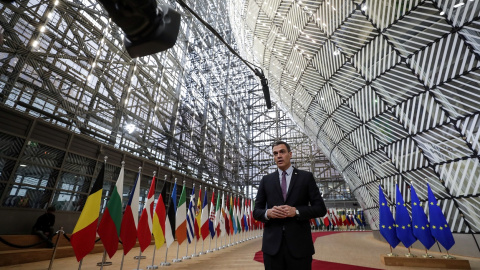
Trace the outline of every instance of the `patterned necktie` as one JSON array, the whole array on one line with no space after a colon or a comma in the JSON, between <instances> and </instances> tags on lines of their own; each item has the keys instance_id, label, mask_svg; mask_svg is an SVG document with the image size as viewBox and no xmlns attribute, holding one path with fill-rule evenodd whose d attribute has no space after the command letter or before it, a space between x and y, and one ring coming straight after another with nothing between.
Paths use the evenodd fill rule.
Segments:
<instances>
[{"instance_id":1,"label":"patterned necktie","mask_svg":"<svg viewBox=\"0 0 480 270\"><path fill-rule=\"evenodd\" d=\"M285 202L286 199L287 191L286 175L286 171L283 171L282 176L281 189L282 187L282 194Z\"/></svg>"}]
</instances>

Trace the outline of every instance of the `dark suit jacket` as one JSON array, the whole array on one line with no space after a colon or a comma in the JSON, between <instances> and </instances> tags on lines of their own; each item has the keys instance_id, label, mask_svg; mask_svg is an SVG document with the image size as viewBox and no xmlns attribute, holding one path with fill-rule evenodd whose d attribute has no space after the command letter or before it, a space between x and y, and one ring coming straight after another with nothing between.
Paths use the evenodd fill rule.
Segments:
<instances>
[{"instance_id":1,"label":"dark suit jacket","mask_svg":"<svg viewBox=\"0 0 480 270\"><path fill-rule=\"evenodd\" d=\"M271 174L264 176L261 181L258 190L253 213L254 218L265 223L263 238L262 251L267 254L274 255L278 252L281 245L282 235L284 232L286 243L291 254L297 258L311 256L315 253L311 234L310 219L324 216L327 211L312 173L294 168L287 194L286 202L284 200L282 194L278 170ZM290 217L283 219L273 219L265 220L265 214L266 210L278 205L288 205L296 208L300 212L300 217Z\"/></svg>"}]
</instances>

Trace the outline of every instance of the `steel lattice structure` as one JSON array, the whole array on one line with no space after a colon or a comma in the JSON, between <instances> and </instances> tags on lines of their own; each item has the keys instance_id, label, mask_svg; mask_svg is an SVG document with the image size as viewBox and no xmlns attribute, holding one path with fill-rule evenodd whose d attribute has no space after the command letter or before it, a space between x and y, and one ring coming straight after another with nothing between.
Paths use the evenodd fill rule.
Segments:
<instances>
[{"instance_id":1,"label":"steel lattice structure","mask_svg":"<svg viewBox=\"0 0 480 270\"><path fill-rule=\"evenodd\" d=\"M318 179L319 187L327 199L353 201L353 197L343 178L282 107L274 104L273 110L267 111L258 78L202 25L173 1L167 3L183 14L180 33L176 45L168 51L135 59L130 58L123 47L123 31L111 22L98 1L22 0L10 4L0 3L0 21L6 39L0 50L0 104L57 125L73 133L86 135L102 143L147 159L172 170L218 187L254 196L256 186L263 175L274 169L271 153L271 143L279 138L289 141L294 148L294 162L299 167L313 171ZM28 135L20 138L0 132L0 139L5 147L0 147L0 197L2 205L20 207L18 198L28 197L29 191L43 198L39 202L52 202L63 197L69 204L61 209L78 211L76 204L86 197L97 166L95 160L82 156L80 152L68 153L68 149L58 149L53 145L42 145L28 140ZM227 42L236 46L228 16L228 1L187 1L189 5L218 31ZM118 164L107 167L112 178L119 169ZM52 155L51 160L37 155L40 150ZM35 160L33 166L21 167L26 160ZM132 182L136 171L132 168L128 178ZM146 191L148 182L144 180L142 192ZM32 208L43 208L44 204L38 203ZM106 190L115 181L111 178ZM91 180L78 182L79 178Z\"/></svg>"},{"instance_id":2,"label":"steel lattice structure","mask_svg":"<svg viewBox=\"0 0 480 270\"><path fill-rule=\"evenodd\" d=\"M378 185L382 185L390 203L395 203L395 184L398 184L407 204L411 201L409 186L413 184L423 203L427 200L427 182L431 186L441 205L453 232L464 233L478 233L480 229L480 173L479 160L480 134L479 130L480 72L480 3L476 1L367 0L363 1L255 0L232 0L230 10L238 44L247 60L264 67L276 100L291 113L295 121L321 149L345 179L364 209L373 228L378 228Z\"/></svg>"}]
</instances>

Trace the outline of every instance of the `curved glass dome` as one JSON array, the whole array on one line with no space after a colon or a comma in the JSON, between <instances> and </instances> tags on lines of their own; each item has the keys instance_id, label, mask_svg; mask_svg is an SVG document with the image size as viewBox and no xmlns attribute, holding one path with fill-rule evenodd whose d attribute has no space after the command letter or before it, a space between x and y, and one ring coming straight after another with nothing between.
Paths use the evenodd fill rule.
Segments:
<instances>
[{"instance_id":1,"label":"curved glass dome","mask_svg":"<svg viewBox=\"0 0 480 270\"><path fill-rule=\"evenodd\" d=\"M376 0L372 1L230 0L230 14L235 36L245 58L263 67L270 84L273 100L280 103L326 155L345 179L366 213L372 228L378 228L378 186L382 185L390 203L395 203L395 184L398 184L407 204L410 202L410 185L414 185L422 203L427 200L427 183L431 186L454 232L475 233L480 231L480 190L480 155L480 119L480 37L480 4L476 1L463 1L464 5L457 5L452 1L410 1Z\"/></svg>"}]
</instances>

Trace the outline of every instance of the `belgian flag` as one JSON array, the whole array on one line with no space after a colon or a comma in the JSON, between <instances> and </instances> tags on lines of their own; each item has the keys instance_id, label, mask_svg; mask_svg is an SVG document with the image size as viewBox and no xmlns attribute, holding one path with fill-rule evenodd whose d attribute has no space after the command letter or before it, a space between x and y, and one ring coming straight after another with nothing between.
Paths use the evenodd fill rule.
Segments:
<instances>
[{"instance_id":1,"label":"belgian flag","mask_svg":"<svg viewBox=\"0 0 480 270\"><path fill-rule=\"evenodd\" d=\"M97 227L100 209L105 169L105 164L104 164L91 190L72 234L70 241L76 255L77 261L81 261L85 256L93 250L95 244Z\"/></svg>"}]
</instances>

